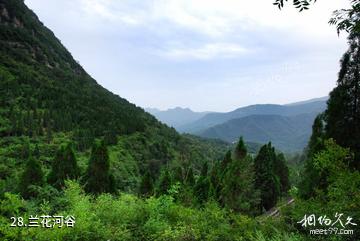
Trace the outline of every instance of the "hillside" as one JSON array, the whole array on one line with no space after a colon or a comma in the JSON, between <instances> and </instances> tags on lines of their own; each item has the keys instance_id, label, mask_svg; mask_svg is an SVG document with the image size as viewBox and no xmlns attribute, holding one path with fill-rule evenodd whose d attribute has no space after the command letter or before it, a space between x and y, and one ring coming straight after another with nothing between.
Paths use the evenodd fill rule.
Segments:
<instances>
[{"instance_id":1,"label":"hillside","mask_svg":"<svg viewBox=\"0 0 360 241\"><path fill-rule=\"evenodd\" d=\"M118 134L129 134L138 131L143 131L149 126L161 126L158 122L150 115L126 100L110 92L102 87L73 59L71 55L51 31L42 24L34 13L29 10L20 0L8 1L1 0L0 5L0 32L1 36L0 57L1 94L0 99L2 108L3 123L0 135L5 136L19 135L30 132L45 132L50 129L54 131L67 131L79 128L91 132L96 136L104 135L110 129Z\"/></svg>"},{"instance_id":2,"label":"hillside","mask_svg":"<svg viewBox=\"0 0 360 241\"><path fill-rule=\"evenodd\" d=\"M182 137L175 130L159 122L151 115L135 105L103 88L83 69L50 30L43 25L35 14L20 0L5 1L0 0L0 34L1 38L0 55L0 138L1 191L18 191L13 183L24 168L29 152L36 150L42 154L39 160L42 169L47 173L60 145L64 143L72 143L80 163L82 174L86 169L88 164L85 160L89 157L91 148L95 139L103 139L110 148L111 169L118 189L135 191L142 174L151 166L155 167L152 176L156 179L164 166L172 167L178 165L194 166L197 173L201 163L219 158L228 148L228 144L211 142L200 139L193 140L191 136ZM21 154L25 148L27 155Z\"/></svg>"},{"instance_id":3,"label":"hillside","mask_svg":"<svg viewBox=\"0 0 360 241\"><path fill-rule=\"evenodd\" d=\"M272 105L258 105L241 108L229 113L212 113L202 117L210 128L203 132L203 137L179 133L142 109L102 87L84 70L55 36L21 0L0 0L0 236L0 240L29 241L67 240L72 241L122 240L137 241L149 240L166 241L196 240L297 241L313 240L320 241L330 239L336 241L360 240L358 222L360 215L360 172L353 165L357 160L359 119L355 108L360 100L357 95L359 60L359 37L352 40L350 51L344 56L337 86L331 94L325 114L316 118L307 151L302 154L286 155L278 150L299 150L309 138L311 125L315 116L324 108L324 100L312 100L286 106ZM66 1L69 11L75 9L80 2L100 11L95 14L106 13L104 5L113 1ZM179 120L184 121L199 118L191 110L178 108L173 110ZM342 230L349 233L321 235L311 232L331 225L333 230ZM116 16L129 20L127 10ZM136 4L135 9L142 15L146 12ZM154 8L158 11L158 3L151 3L149 7ZM152 37L141 31L140 37ZM71 24L77 24L77 14ZM146 110L158 114L158 110ZM63 2L53 0L51 4ZM98 35L107 39L108 35ZM143 71L141 66L135 71ZM168 121L178 121L169 117Z\"/></svg>"},{"instance_id":4,"label":"hillside","mask_svg":"<svg viewBox=\"0 0 360 241\"><path fill-rule=\"evenodd\" d=\"M187 108L175 107L177 108L170 109L163 111L156 109L150 108L144 109L148 112L156 117L159 121L177 129L181 129L182 126L193 122L198 120L210 112L195 112Z\"/></svg>"},{"instance_id":5,"label":"hillside","mask_svg":"<svg viewBox=\"0 0 360 241\"><path fill-rule=\"evenodd\" d=\"M178 130L182 132L193 133L199 133L210 127L223 123L232 119L236 119L252 115L272 115L291 116L308 113L319 113L324 111L326 107L326 100L316 100L311 102L302 104L292 105L283 105L265 104L253 105L240 108L230 112L224 113L210 113L206 115L202 118L192 123L183 126Z\"/></svg>"},{"instance_id":6,"label":"hillside","mask_svg":"<svg viewBox=\"0 0 360 241\"><path fill-rule=\"evenodd\" d=\"M280 150L286 152L302 151L306 145L311 134L311 127L317 113L312 113L308 114L304 114L293 116L267 115L252 115L241 118L231 120L219 125L209 128L198 135L209 138L218 138L230 142L236 141L239 136L243 136L247 141L259 143L263 144L271 141L274 146Z\"/></svg>"}]
</instances>

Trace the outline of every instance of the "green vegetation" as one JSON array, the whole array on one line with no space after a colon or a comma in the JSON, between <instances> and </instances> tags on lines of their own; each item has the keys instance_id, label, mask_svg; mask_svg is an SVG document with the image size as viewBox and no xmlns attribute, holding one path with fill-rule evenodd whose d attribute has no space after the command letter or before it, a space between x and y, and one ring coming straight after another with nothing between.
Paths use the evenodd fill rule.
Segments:
<instances>
[{"instance_id":1,"label":"green vegetation","mask_svg":"<svg viewBox=\"0 0 360 241\"><path fill-rule=\"evenodd\" d=\"M334 217L335 213L342 213L358 224L360 216L359 129L359 36L354 33L349 37L350 49L344 56L337 86L331 94L327 111L315 119L312 135L304 157L305 161L303 173L297 180L291 180L291 174L283 154L276 151L270 142L258 149L256 145L246 145L242 137L233 147L219 140L209 140L189 135L180 135L173 129L162 124L141 109L114 95L100 86L88 75L54 36L20 0L6 1L0 0L0 32L1 36L0 59L0 240L7 240L327 240L328 236L309 235L309 227L304 227L298 222L306 215ZM75 227L49 228L21 226L35 215L75 216ZM355 230L352 236L340 235L331 236L331 240L360 240L358 226L349 226ZM17 218L16 225L23 227L11 227L12 216Z\"/></svg>"},{"instance_id":2,"label":"green vegetation","mask_svg":"<svg viewBox=\"0 0 360 241\"><path fill-rule=\"evenodd\" d=\"M91 156L85 176L85 190L92 193L97 194L105 192L114 192L115 187L114 180L112 176L109 171L110 169L110 165L108 151L104 141L99 142L95 142L91 152Z\"/></svg>"},{"instance_id":3,"label":"green vegetation","mask_svg":"<svg viewBox=\"0 0 360 241\"><path fill-rule=\"evenodd\" d=\"M246 116L246 117L232 119L223 123L207 129L200 133L201 136L208 138L218 138L225 141L232 142L237 139L239 135L243 135L247 141L258 143L266 143L271 140L272 144L278 149L284 152L288 152L289 153L302 151L306 145L311 134L311 126L317 114L322 112L318 110L318 112L302 114L293 116L269 115L267 114Z\"/></svg>"},{"instance_id":4,"label":"green vegetation","mask_svg":"<svg viewBox=\"0 0 360 241\"><path fill-rule=\"evenodd\" d=\"M341 67L337 83L337 87L330 93L330 98L328 104L328 108L325 113L326 127L326 136L333 138L339 145L350 148L350 149L355 155L354 161L350 165L359 170L360 168L360 141L359 143L360 135L360 60L359 43L360 33L352 33L349 37L349 50L344 55L341 61Z\"/></svg>"},{"instance_id":5,"label":"green vegetation","mask_svg":"<svg viewBox=\"0 0 360 241\"><path fill-rule=\"evenodd\" d=\"M29 160L27 161L25 169L21 177L19 184L19 190L22 195L24 198L28 198L36 196L36 186L40 186L44 184L44 178L42 170L40 164L36 161L34 157L29 157Z\"/></svg>"},{"instance_id":6,"label":"green vegetation","mask_svg":"<svg viewBox=\"0 0 360 241\"><path fill-rule=\"evenodd\" d=\"M349 0L351 6L349 9L345 9L335 10L332 17L329 21L329 24L336 25L336 28L339 35L342 30L348 33L359 33L360 31L359 15L360 15L360 0ZM293 0L293 6L299 10L300 12L304 10L308 10L311 4L315 3L318 0ZM277 6L280 9L282 9L288 0L275 0L273 4Z\"/></svg>"},{"instance_id":7,"label":"green vegetation","mask_svg":"<svg viewBox=\"0 0 360 241\"><path fill-rule=\"evenodd\" d=\"M271 146L271 142L270 144L265 145L260 149L259 153L255 159L255 170L256 176L255 178L256 182L256 186L260 189L260 196L261 200L260 204L260 208L265 208L263 209L268 210L273 207L274 207L280 194L280 190L282 189L280 179L280 177L275 174L281 171L276 169L280 165L276 165L276 162L281 160L277 160L274 148Z\"/></svg>"},{"instance_id":8,"label":"green vegetation","mask_svg":"<svg viewBox=\"0 0 360 241\"><path fill-rule=\"evenodd\" d=\"M70 179L75 179L79 177L80 175L80 170L77 164L77 161L73 150L70 143L66 145L61 145L52 164L51 171L48 177L48 181L51 185L55 187L60 188L64 187L65 181L65 180Z\"/></svg>"},{"instance_id":9,"label":"green vegetation","mask_svg":"<svg viewBox=\"0 0 360 241\"><path fill-rule=\"evenodd\" d=\"M14 228L7 227L8 220L1 217L0 225L4 240L14 240L18 237L24 237L20 240L122 240L222 240L306 240L295 234L287 234L280 231L276 232L258 224L255 220L243 215L229 212L221 208L215 202L209 202L199 209L182 206L176 202L173 196L165 195L157 198L152 197L145 200L130 194L125 194L115 197L108 194L101 194L95 198L85 194L79 185L73 182L68 182L64 194L67 202L60 214L66 215L71 212L76 218L76 228L59 228L49 229L35 228L31 229L23 228L14 233ZM28 201L24 201L16 195L7 193L1 203L0 212L4 213L15 214L19 216L38 211L33 209ZM8 205L12 203L17 205Z\"/></svg>"}]
</instances>

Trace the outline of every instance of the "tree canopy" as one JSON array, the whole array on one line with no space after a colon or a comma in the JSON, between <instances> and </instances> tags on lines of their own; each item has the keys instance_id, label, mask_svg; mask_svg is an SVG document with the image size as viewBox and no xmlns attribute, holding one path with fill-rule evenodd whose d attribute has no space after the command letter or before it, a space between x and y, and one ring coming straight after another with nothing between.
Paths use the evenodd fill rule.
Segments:
<instances>
[{"instance_id":1,"label":"tree canopy","mask_svg":"<svg viewBox=\"0 0 360 241\"><path fill-rule=\"evenodd\" d=\"M360 0L349 0L352 6L348 9L340 9L334 11L332 16L329 21L329 24L336 25L336 27L338 34L342 31L345 31L349 33L360 33ZM308 10L311 4L315 3L318 0L293 0L293 6L299 10L300 12L304 10ZM275 0L274 4L280 9L282 9L288 0Z\"/></svg>"}]
</instances>

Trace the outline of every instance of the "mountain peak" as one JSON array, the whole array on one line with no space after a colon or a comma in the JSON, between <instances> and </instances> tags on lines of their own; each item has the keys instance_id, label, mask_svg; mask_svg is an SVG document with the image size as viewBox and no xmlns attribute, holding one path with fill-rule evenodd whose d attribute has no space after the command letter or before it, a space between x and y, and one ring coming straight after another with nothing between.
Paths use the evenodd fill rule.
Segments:
<instances>
[{"instance_id":1,"label":"mountain peak","mask_svg":"<svg viewBox=\"0 0 360 241\"><path fill-rule=\"evenodd\" d=\"M147 127L161 125L153 117L126 100L112 93L101 86L83 69L56 37L53 32L43 25L38 18L25 4L23 0L0 0L0 25L1 29L0 62L0 74L6 76L7 82L0 82L8 86L0 86L0 90L7 89L7 92L0 95L0 103L4 103L6 109L14 110L10 113L18 118L25 113L36 113L33 123L49 123L46 127L38 128L41 133L51 125L52 131L67 131L75 129L85 130L92 133L96 136L102 136L106 132L112 131L117 134L130 134L137 131L144 131ZM20 135L24 131L30 131L28 126L14 134L14 128L10 124L2 128L0 135ZM7 121L15 126L20 123ZM10 120L13 116L5 116Z\"/></svg>"},{"instance_id":2,"label":"mountain peak","mask_svg":"<svg viewBox=\"0 0 360 241\"><path fill-rule=\"evenodd\" d=\"M329 98L329 96L324 96L322 97L309 99L309 100L300 101L287 104L285 105L288 106L292 106L304 104L307 104L315 102L324 102L324 101L326 102Z\"/></svg>"}]
</instances>

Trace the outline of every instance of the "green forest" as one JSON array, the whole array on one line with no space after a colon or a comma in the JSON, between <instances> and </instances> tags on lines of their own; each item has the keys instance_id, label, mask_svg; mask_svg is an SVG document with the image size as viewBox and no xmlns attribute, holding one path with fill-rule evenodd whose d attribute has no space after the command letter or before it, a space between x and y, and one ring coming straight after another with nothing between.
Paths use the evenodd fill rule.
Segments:
<instances>
[{"instance_id":1,"label":"green forest","mask_svg":"<svg viewBox=\"0 0 360 241\"><path fill-rule=\"evenodd\" d=\"M351 1L353 8L337 12L330 21L342 33L348 33L348 49L341 59L337 83L330 95L325 112L317 116L313 124L311 137L303 153L296 156L285 154L274 148L271 142L264 145L249 143L241 137L233 144L214 139L206 139L187 134L180 134L140 108L100 86L78 63L55 36L21 0L0 0L0 240L219 240L270 240L317 240L360 240L360 58L359 1ZM312 235L310 215L314 215L319 228L353 230L352 234ZM73 227L54 221L57 216L75 220ZM310 7L308 1L294 1L294 7L304 10ZM36 220L39 226L31 228L29 220ZM47 215L51 228L43 227ZM276 1L280 9L284 6L284 1ZM342 221L335 223L339 214ZM325 225L329 220L335 225Z\"/></svg>"}]
</instances>

